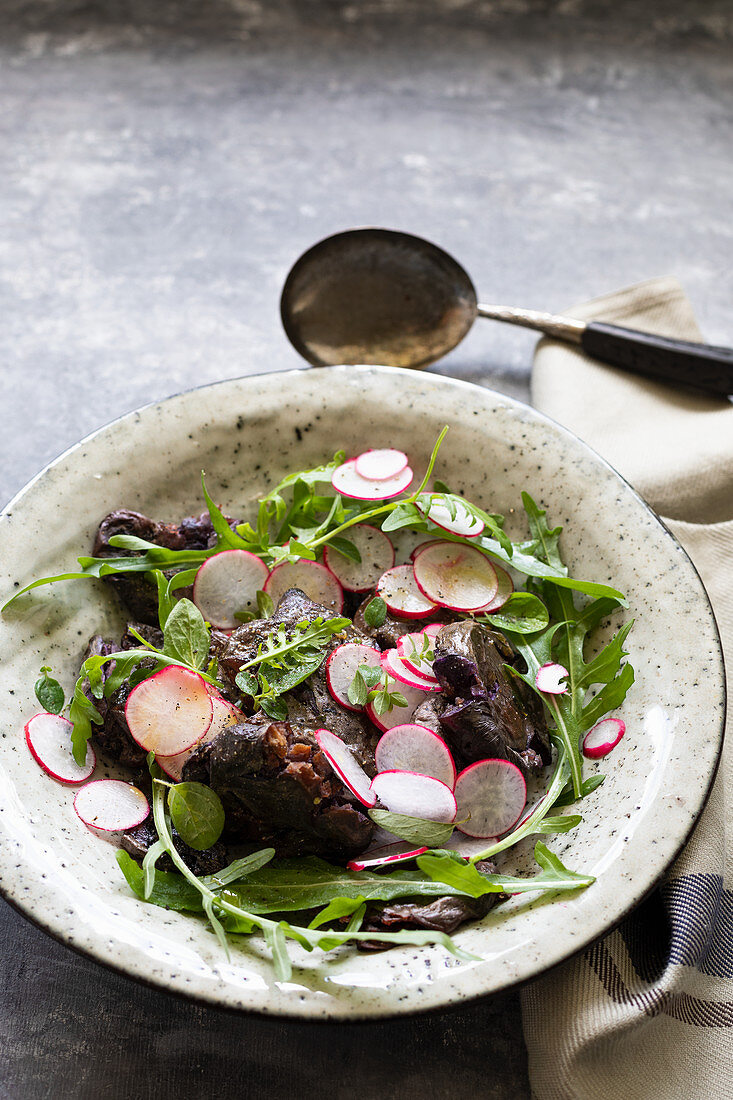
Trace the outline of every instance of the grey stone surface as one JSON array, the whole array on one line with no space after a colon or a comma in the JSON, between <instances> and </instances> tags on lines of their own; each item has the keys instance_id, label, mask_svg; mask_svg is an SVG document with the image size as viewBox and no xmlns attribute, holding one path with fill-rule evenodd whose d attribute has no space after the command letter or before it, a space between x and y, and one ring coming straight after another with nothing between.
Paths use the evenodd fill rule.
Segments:
<instances>
[{"instance_id":1,"label":"grey stone surface","mask_svg":"<svg viewBox=\"0 0 733 1100\"><path fill-rule=\"evenodd\" d=\"M284 276L297 255L318 238L354 224L383 224L429 236L465 263L483 298L550 310L656 274L672 272L684 282L709 340L732 344L733 236L733 10L728 0L616 0L234 0L82 3L74 0L0 2L0 348L4 419L0 442L0 495L5 501L44 463L98 425L142 403L209 380L299 365L280 328L277 301ZM528 1095L517 999L514 994L423 1021L321 1029L225 1016L133 985L58 946L2 906L1 1087L7 1097L161 1097L188 1092L220 1096L449 1097ZM520 330L479 321L463 344L435 368L526 398L533 338Z\"/></svg>"}]
</instances>

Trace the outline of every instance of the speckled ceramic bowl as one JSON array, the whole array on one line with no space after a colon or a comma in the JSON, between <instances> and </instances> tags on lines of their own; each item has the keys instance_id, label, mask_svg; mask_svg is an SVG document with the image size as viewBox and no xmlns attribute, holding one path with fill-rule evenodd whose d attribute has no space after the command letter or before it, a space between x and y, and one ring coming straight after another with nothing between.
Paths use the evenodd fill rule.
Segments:
<instances>
[{"instance_id":1,"label":"speckled ceramic bowl","mask_svg":"<svg viewBox=\"0 0 733 1100\"><path fill-rule=\"evenodd\" d=\"M724 681L718 638L705 592L684 551L626 483L584 444L529 408L489 391L439 377L389 369L348 367L255 376L210 386L143 409L95 433L46 468L6 509L0 521L0 592L5 596L17 582L60 572L86 551L101 515L120 505L171 520L200 509L199 472L205 467L212 495L237 515L286 472L319 463L339 446L352 453L369 446L399 445L421 470L442 425L451 425L439 462L439 475L490 510L506 513L517 534L521 528L512 513L525 487L548 507L550 518L563 525L562 546L573 575L611 582L627 593L635 623L628 645L637 680L622 710L629 732L602 767L608 779L588 801L584 823L571 834L551 839L551 846L572 868L597 875L597 883L568 900L538 901L518 897L458 933L458 941L485 961L464 963L435 947L362 955L346 947L330 954L298 952L292 981L275 982L266 951L258 937L233 947L229 961L201 920L140 903L129 891L115 863L113 848L87 831L74 814L70 790L53 782L34 764L23 741L22 725L37 708L32 685L44 662L70 687L89 634L118 630L123 616L105 587L94 582L66 582L26 596L0 622L0 689L3 707L0 746L0 886L13 904L61 941L135 978L221 1006L311 1018L366 1018L431 1009L501 989L536 975L577 951L607 930L648 891L683 845L701 810L716 766L722 735ZM527 857L509 853L504 868L528 868Z\"/></svg>"}]
</instances>

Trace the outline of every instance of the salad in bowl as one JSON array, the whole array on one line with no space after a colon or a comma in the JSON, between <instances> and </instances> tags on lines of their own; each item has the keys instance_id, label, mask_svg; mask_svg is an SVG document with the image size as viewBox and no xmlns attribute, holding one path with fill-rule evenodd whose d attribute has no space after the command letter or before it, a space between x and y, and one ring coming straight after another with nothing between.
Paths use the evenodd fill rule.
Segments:
<instances>
[{"instance_id":1,"label":"salad in bowl","mask_svg":"<svg viewBox=\"0 0 733 1100\"><path fill-rule=\"evenodd\" d=\"M526 526L520 537L509 537L503 516L485 510L441 477L442 429L420 479L398 441L289 472L242 516L226 516L201 480L205 512L170 522L121 508L104 516L79 567L20 586L5 608L40 587L75 580L101 583L116 594L127 621L121 638L94 633L69 696L44 659L35 692L43 709L25 722L25 740L35 762L57 781L76 789L73 806L84 825L116 843L120 879L140 901L206 921L226 955L263 936L279 982L292 978L291 946L328 953L347 943L363 951L435 943L464 961L481 960L453 934L517 894L559 899L591 887L595 876L568 867L552 849L552 837L580 829L604 774L585 765L624 743L625 721L617 714L635 678L624 647L632 621L621 622L628 601L609 580L571 577L560 550L560 530L527 491L516 501ZM514 853L532 844L535 869L517 868ZM114 762L123 777L103 778L104 763Z\"/></svg>"}]
</instances>

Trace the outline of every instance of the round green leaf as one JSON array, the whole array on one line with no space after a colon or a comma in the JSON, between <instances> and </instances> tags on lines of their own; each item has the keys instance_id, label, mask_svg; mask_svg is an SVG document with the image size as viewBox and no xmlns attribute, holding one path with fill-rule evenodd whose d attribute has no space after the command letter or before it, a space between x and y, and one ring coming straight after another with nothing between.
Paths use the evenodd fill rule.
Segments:
<instances>
[{"instance_id":1,"label":"round green leaf","mask_svg":"<svg viewBox=\"0 0 733 1100\"><path fill-rule=\"evenodd\" d=\"M200 851L208 849L220 838L225 822L225 813L219 796L210 788L201 783L191 782L184 782L171 787L168 794L168 804L173 824L182 840L193 849Z\"/></svg>"}]
</instances>

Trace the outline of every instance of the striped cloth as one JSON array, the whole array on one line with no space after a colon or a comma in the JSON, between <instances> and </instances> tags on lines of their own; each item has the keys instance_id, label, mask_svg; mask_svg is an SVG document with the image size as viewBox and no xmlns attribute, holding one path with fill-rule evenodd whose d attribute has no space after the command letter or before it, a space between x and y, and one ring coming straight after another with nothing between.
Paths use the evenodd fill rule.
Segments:
<instances>
[{"instance_id":1,"label":"striped cloth","mask_svg":"<svg viewBox=\"0 0 733 1100\"><path fill-rule=\"evenodd\" d=\"M729 736L710 800L687 847L670 870L664 883L613 932L576 958L524 988L521 1000L531 1082L536 1100L714 1100L733 1096L733 739ZM710 596L722 638L727 668L733 671L733 403L673 389L619 372L587 358L581 351L545 339L538 345L533 372L533 403L604 454L663 517L696 564ZM701 339L689 302L675 279L663 278L625 289L568 312L581 319L595 318L689 339ZM729 673L728 730L733 729L733 684Z\"/></svg>"}]
</instances>

